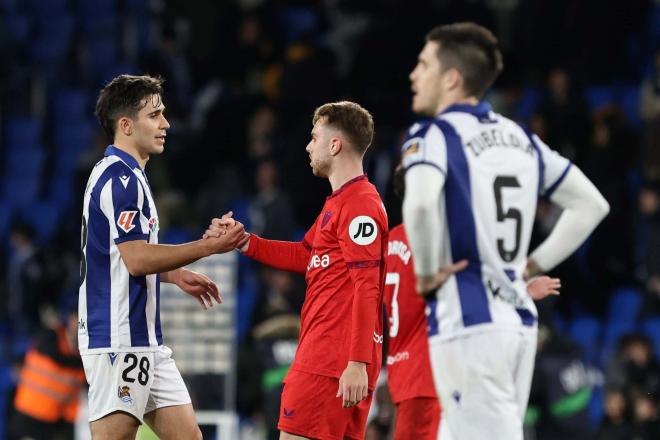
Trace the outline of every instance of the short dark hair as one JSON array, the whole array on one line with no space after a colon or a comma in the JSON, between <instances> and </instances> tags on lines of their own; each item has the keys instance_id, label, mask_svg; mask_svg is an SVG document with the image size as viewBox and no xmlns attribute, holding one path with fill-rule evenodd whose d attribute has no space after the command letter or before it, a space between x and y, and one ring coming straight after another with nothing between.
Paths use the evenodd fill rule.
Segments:
<instances>
[{"instance_id":1,"label":"short dark hair","mask_svg":"<svg viewBox=\"0 0 660 440\"><path fill-rule=\"evenodd\" d=\"M451 68L457 69L463 77L464 83L464 89L468 96L473 96L481 98L503 69L502 54L498 46L498 41L491 31L475 23L469 22L463 22L435 27L426 36L426 42L435 42L439 44L438 55L444 70Z\"/></svg>"},{"instance_id":2,"label":"short dark hair","mask_svg":"<svg viewBox=\"0 0 660 440\"><path fill-rule=\"evenodd\" d=\"M164 81L161 77L154 77L147 75L140 76L123 74L116 77L101 90L97 101L95 114L100 124L111 140L114 140L116 125L117 121L122 117L126 116L132 119L136 118L138 112L147 104L142 102L150 96L157 95L162 97L163 89L162 85Z\"/></svg>"},{"instance_id":3,"label":"short dark hair","mask_svg":"<svg viewBox=\"0 0 660 440\"><path fill-rule=\"evenodd\" d=\"M354 147L359 153L363 154L371 144L374 132L374 124L372 116L368 111L358 104L350 101L342 101L338 102L325 104L317 108L314 113L313 120L313 124L316 124L319 119L325 118L328 125L335 127L345 134Z\"/></svg>"}]
</instances>

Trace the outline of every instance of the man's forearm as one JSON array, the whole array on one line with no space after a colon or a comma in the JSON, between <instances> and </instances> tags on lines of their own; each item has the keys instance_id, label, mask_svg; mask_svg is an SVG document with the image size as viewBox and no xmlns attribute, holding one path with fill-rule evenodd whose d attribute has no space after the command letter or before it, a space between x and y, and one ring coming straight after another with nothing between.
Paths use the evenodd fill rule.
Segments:
<instances>
[{"instance_id":1,"label":"man's forearm","mask_svg":"<svg viewBox=\"0 0 660 440\"><path fill-rule=\"evenodd\" d=\"M303 242L294 242L271 240L264 239L252 234L248 246L247 251L243 254L261 263L272 267L281 270L299 273L305 273L310 256L310 248Z\"/></svg>"},{"instance_id":2,"label":"man's forearm","mask_svg":"<svg viewBox=\"0 0 660 440\"><path fill-rule=\"evenodd\" d=\"M178 245L150 244L140 240L122 242L118 246L123 259L131 275L136 276L140 276L159 273L166 273L191 263L199 259L212 254L212 250L206 245L205 240L199 240L194 242ZM167 274L166 279L171 277Z\"/></svg>"}]
</instances>

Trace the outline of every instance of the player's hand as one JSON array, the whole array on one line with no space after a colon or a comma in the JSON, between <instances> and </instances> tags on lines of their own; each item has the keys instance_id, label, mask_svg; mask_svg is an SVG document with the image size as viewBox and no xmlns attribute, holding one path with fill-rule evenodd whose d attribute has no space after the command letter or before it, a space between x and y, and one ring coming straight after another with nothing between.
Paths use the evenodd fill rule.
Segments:
<instances>
[{"instance_id":1,"label":"player's hand","mask_svg":"<svg viewBox=\"0 0 660 440\"><path fill-rule=\"evenodd\" d=\"M561 282L559 278L553 278L546 276L540 276L531 279L527 284L527 290L530 297L534 300L540 300L550 295L560 295L559 289L561 288Z\"/></svg>"},{"instance_id":2,"label":"player's hand","mask_svg":"<svg viewBox=\"0 0 660 440\"><path fill-rule=\"evenodd\" d=\"M228 228L224 234L210 235L204 241L209 248L210 253L225 253L233 250L240 246L244 246L246 241L250 238L246 237L244 227L241 223L236 221L232 227Z\"/></svg>"},{"instance_id":3,"label":"player's hand","mask_svg":"<svg viewBox=\"0 0 660 440\"><path fill-rule=\"evenodd\" d=\"M440 268L436 274L429 276L417 276L416 287L417 293L422 296L426 296L440 287L454 274L467 268L468 264L467 260L463 259L453 264Z\"/></svg>"},{"instance_id":4,"label":"player's hand","mask_svg":"<svg viewBox=\"0 0 660 440\"><path fill-rule=\"evenodd\" d=\"M232 217L234 212L230 211L219 218L213 218L210 225L206 231L203 236L204 239L211 237L219 237L222 235L226 234L227 230L232 227L235 226L236 222Z\"/></svg>"},{"instance_id":5,"label":"player's hand","mask_svg":"<svg viewBox=\"0 0 660 440\"><path fill-rule=\"evenodd\" d=\"M348 365L342 374L339 380L339 388L336 397L342 397L342 407L349 408L354 406L367 397L368 393L368 376L366 370L366 364L362 362L349 361Z\"/></svg>"},{"instance_id":6,"label":"player's hand","mask_svg":"<svg viewBox=\"0 0 660 440\"><path fill-rule=\"evenodd\" d=\"M219 305L222 301L218 287L214 282L204 275L184 268L179 269L176 277L173 281L178 287L186 293L196 298L202 307L206 310L214 305L214 299Z\"/></svg>"}]
</instances>

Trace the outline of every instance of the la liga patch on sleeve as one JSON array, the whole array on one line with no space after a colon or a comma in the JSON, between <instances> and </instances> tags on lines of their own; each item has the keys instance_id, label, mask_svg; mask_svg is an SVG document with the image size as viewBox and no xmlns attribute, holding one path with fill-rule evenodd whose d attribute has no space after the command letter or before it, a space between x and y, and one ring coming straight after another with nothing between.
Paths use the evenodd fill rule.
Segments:
<instances>
[{"instance_id":1,"label":"la liga patch on sleeve","mask_svg":"<svg viewBox=\"0 0 660 440\"><path fill-rule=\"evenodd\" d=\"M350 223L348 231L350 239L355 243L359 245L364 246L371 244L376 240L378 233L378 228L374 219L368 216L356 216Z\"/></svg>"}]
</instances>

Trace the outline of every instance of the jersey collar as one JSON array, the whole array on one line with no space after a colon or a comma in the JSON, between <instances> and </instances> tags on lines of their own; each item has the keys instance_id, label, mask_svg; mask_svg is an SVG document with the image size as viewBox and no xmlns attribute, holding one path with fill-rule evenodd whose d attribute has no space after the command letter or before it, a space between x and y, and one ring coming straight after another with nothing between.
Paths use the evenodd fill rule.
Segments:
<instances>
[{"instance_id":1,"label":"jersey collar","mask_svg":"<svg viewBox=\"0 0 660 440\"><path fill-rule=\"evenodd\" d=\"M438 116L451 112L461 112L468 113L480 119L487 118L492 110L491 105L485 101L480 101L477 105L463 104L454 104L448 107L439 114Z\"/></svg>"},{"instance_id":2,"label":"jersey collar","mask_svg":"<svg viewBox=\"0 0 660 440\"><path fill-rule=\"evenodd\" d=\"M337 196L343 192L350 185L359 181L366 180L368 179L368 176L365 174L358 176L348 181L326 198L327 199L329 199Z\"/></svg>"},{"instance_id":3,"label":"jersey collar","mask_svg":"<svg viewBox=\"0 0 660 440\"><path fill-rule=\"evenodd\" d=\"M130 167L134 169L136 168L141 169L136 159L128 153L118 148L113 145L109 145L106 149L104 155L106 157L114 155L119 157L123 161Z\"/></svg>"}]
</instances>

